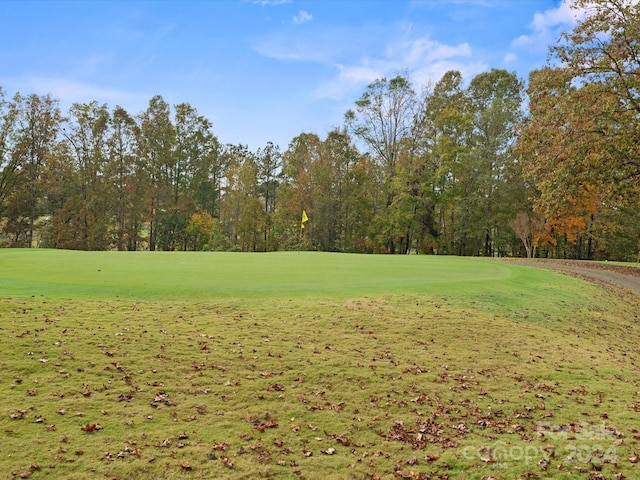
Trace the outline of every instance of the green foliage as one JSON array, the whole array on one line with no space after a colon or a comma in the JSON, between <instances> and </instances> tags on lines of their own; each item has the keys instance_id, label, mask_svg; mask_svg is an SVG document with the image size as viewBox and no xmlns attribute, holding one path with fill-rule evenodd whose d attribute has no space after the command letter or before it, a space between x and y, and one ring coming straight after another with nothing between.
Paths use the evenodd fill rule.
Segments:
<instances>
[{"instance_id":1,"label":"green foliage","mask_svg":"<svg viewBox=\"0 0 640 480\"><path fill-rule=\"evenodd\" d=\"M190 245L191 249L197 251L202 250L206 245L208 246L212 238L214 229L214 219L206 212L195 212L192 216L185 230L187 237L186 243Z\"/></svg>"},{"instance_id":2,"label":"green foliage","mask_svg":"<svg viewBox=\"0 0 640 480\"><path fill-rule=\"evenodd\" d=\"M221 145L213 132L213 125L188 103L170 105L159 95L152 97L146 110L136 115L93 102L73 105L64 119L54 98L18 95L8 102L0 89L0 221L3 245L94 250L143 250L230 249L255 252L305 250L369 253L432 253L493 257L532 254L536 246L543 255L576 258L629 258L638 252L634 245L640 200L638 44L639 6L631 2L604 0L572 0L586 15L551 48L550 64L530 74L526 100L522 82L514 73L494 68L466 80L459 71L450 71L426 85L413 85L407 73L373 81L345 115L345 126L330 131L324 139L311 132L296 136L285 151L270 142L253 152L243 145ZM214 240L197 240L191 218L202 211L218 222ZM520 213L544 221L533 237L513 228ZM304 231L298 227L302 210L311 217Z\"/></svg>"},{"instance_id":3,"label":"green foliage","mask_svg":"<svg viewBox=\"0 0 640 480\"><path fill-rule=\"evenodd\" d=\"M586 16L551 49L553 64L531 73L528 90L531 114L520 135L518 148L525 166L525 176L539 192L535 199L538 210L546 216L551 244L567 240L576 247L570 255L579 258L591 258L603 252L606 243L614 239L616 229L629 223L636 224L638 219L633 213L640 202L639 98L640 80L637 74L640 64L637 38L640 21L640 7L635 2L575 0L572 5L585 10ZM619 216L618 208L631 206L631 216L620 223L606 226L606 220Z\"/></svg>"},{"instance_id":4,"label":"green foliage","mask_svg":"<svg viewBox=\"0 0 640 480\"><path fill-rule=\"evenodd\" d=\"M4 90L0 86L0 215L4 214L4 205L7 198L12 191L16 180L16 172L19 166L19 160L16 155L12 155L12 136L16 123L17 112L16 105L11 103L6 100Z\"/></svg>"},{"instance_id":5,"label":"green foliage","mask_svg":"<svg viewBox=\"0 0 640 480\"><path fill-rule=\"evenodd\" d=\"M11 157L6 170L3 164L3 171L7 174L6 186L12 188L2 194L7 212L5 230L9 234L13 246L34 246L37 239L35 225L38 218L49 213L45 195L48 190L48 177L43 174L49 166L48 161L56 152L56 138L62 122L62 117L56 100L49 96L30 95L26 97L16 94L13 99L13 104L9 109L9 118L3 121L10 131L4 133L11 142L11 151L5 154Z\"/></svg>"},{"instance_id":6,"label":"green foliage","mask_svg":"<svg viewBox=\"0 0 640 480\"><path fill-rule=\"evenodd\" d=\"M283 184L280 189L281 197L280 205L282 210L277 219L284 234L280 241L281 245L299 246L302 242L305 247L325 251L364 252L361 241L369 235L370 221L373 215L373 199L376 195L370 165L356 150L346 132L333 130L324 141L312 134L304 134L295 138L285 155L283 163ZM302 233L299 227L302 210L307 212L311 219Z\"/></svg>"}]
</instances>

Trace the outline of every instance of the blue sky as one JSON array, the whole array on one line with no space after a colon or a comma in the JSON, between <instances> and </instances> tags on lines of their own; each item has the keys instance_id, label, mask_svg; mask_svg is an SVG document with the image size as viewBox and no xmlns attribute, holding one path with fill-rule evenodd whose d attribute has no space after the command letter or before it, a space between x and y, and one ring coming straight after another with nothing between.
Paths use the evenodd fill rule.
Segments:
<instances>
[{"instance_id":1,"label":"blue sky","mask_svg":"<svg viewBox=\"0 0 640 480\"><path fill-rule=\"evenodd\" d=\"M492 68L504 68L526 79L529 71L545 64L549 45L557 39L558 32L572 27L573 15L565 0L237 0L162 1L92 0L60 1L0 0L0 83L6 94L49 94L60 100L64 112L74 102L100 101L112 108L119 104L134 115L144 111L151 97L158 94L171 104L188 102L213 122L213 130L223 143L244 144L254 151L272 141L285 150L291 140L302 132L314 132L323 138L331 129L342 124L344 114L375 79L400 73L408 74L417 89L438 79L449 69L460 70L466 80Z\"/></svg>"}]
</instances>

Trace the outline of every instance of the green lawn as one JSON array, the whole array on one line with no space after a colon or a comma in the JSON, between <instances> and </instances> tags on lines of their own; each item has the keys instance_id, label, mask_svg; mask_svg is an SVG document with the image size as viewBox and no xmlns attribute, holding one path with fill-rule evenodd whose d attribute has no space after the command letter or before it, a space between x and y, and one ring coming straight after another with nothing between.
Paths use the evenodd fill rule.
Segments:
<instances>
[{"instance_id":1,"label":"green lawn","mask_svg":"<svg viewBox=\"0 0 640 480\"><path fill-rule=\"evenodd\" d=\"M7 478L124 479L189 478L423 479L608 478L639 478L636 461L640 448L639 298L615 289L604 289L552 272L477 259L423 256L368 256L303 252L270 254L75 252L44 250L0 250L0 427L5 435L0 465Z\"/></svg>"},{"instance_id":2,"label":"green lawn","mask_svg":"<svg viewBox=\"0 0 640 480\"><path fill-rule=\"evenodd\" d=\"M3 295L44 295L65 298L112 298L160 300L208 300L233 297L260 298L291 296L336 297L345 298L367 294L428 293L459 292L470 287L475 291L486 281L497 282L502 286L511 283L519 268L500 264L488 264L456 257L412 256L373 256L304 252L294 253L288 252L248 254L193 252L87 252L44 250L0 250Z\"/></svg>"},{"instance_id":3,"label":"green lawn","mask_svg":"<svg viewBox=\"0 0 640 480\"><path fill-rule=\"evenodd\" d=\"M225 299L243 299L247 302L286 298L344 299L365 296L416 294L445 297L454 296L458 302L503 312L536 312L555 313L589 301L592 291L582 283L558 274L509 264L457 257L424 256L358 255L306 252L257 253L253 254L194 252L80 252L74 251L1 249L0 254L0 296L44 296L51 298L146 300L151 301L214 301Z\"/></svg>"}]
</instances>

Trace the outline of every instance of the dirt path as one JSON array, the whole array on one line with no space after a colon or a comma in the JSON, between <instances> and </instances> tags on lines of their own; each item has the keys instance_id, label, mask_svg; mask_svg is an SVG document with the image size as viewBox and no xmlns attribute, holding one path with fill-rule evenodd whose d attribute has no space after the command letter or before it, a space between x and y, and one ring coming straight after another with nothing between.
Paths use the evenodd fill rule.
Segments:
<instances>
[{"instance_id":1,"label":"dirt path","mask_svg":"<svg viewBox=\"0 0 640 480\"><path fill-rule=\"evenodd\" d=\"M528 259L509 259L508 261L523 265L560 271L579 276L592 280L601 281L619 286L633 291L640 295L640 267L614 265L605 263L570 260Z\"/></svg>"}]
</instances>

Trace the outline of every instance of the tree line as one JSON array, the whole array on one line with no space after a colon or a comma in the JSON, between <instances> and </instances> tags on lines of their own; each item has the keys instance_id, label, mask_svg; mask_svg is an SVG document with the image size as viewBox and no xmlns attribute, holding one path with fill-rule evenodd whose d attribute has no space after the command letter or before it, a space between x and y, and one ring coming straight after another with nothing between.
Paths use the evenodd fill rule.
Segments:
<instances>
[{"instance_id":1,"label":"tree line","mask_svg":"<svg viewBox=\"0 0 640 480\"><path fill-rule=\"evenodd\" d=\"M117 105L114 109L100 103L73 104L64 115L57 100L48 95L16 95L8 100L0 87L0 241L4 246L107 250L217 250L262 251L307 249L370 253L411 253L628 259L640 248L640 17L637 6L623 0L575 0L574 5L589 10L584 20L550 49L555 62L530 73L527 89L514 72L495 69L465 80L458 71L449 71L433 84L414 86L406 75L378 79L368 86L345 116L344 124L323 137L305 132L292 139L285 152L271 142L253 152L245 146L220 143L209 120L187 103L170 105L160 96L152 97L145 111L133 115ZM302 211L310 218L301 229Z\"/></svg>"}]
</instances>

